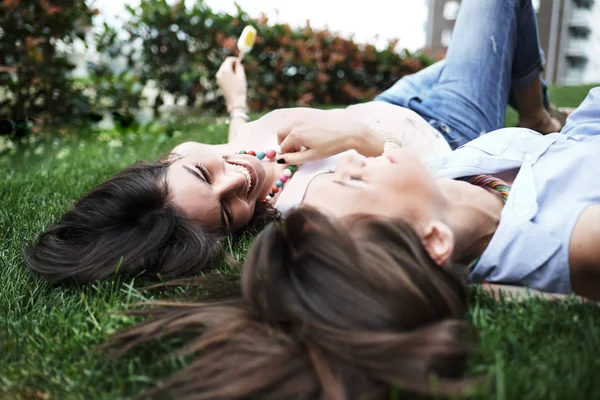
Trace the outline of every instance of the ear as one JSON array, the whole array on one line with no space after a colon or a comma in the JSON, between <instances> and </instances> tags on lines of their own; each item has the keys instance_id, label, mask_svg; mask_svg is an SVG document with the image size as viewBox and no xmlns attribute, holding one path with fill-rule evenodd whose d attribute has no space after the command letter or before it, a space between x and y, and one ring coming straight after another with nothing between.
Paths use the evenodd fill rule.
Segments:
<instances>
[{"instance_id":1,"label":"ear","mask_svg":"<svg viewBox=\"0 0 600 400\"><path fill-rule=\"evenodd\" d=\"M424 247L436 264L441 266L447 263L451 256L454 249L454 235L450 228L445 224L439 221L432 221L426 228L422 239Z\"/></svg>"}]
</instances>

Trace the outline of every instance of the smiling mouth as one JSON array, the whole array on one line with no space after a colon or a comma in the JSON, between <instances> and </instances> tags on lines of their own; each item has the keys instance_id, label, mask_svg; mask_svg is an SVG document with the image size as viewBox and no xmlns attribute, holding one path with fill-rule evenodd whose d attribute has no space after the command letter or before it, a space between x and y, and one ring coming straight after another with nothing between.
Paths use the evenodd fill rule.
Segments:
<instances>
[{"instance_id":1,"label":"smiling mouth","mask_svg":"<svg viewBox=\"0 0 600 400\"><path fill-rule=\"evenodd\" d=\"M246 194L249 196L253 191L256 187L256 183L257 179L256 177L256 173L252 167L253 166L243 163L227 161L231 165L232 165L236 168L238 172L244 176L246 180Z\"/></svg>"}]
</instances>

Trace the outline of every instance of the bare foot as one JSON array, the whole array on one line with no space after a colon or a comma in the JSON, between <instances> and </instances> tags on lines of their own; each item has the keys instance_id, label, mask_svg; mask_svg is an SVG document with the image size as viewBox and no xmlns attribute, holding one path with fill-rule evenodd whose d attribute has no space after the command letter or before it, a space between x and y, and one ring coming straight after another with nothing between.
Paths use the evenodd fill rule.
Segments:
<instances>
[{"instance_id":1,"label":"bare foot","mask_svg":"<svg viewBox=\"0 0 600 400\"><path fill-rule=\"evenodd\" d=\"M541 133L543 134L547 134L556 132L560 132L563 126L559 120L551 116L549 112L545 110L539 114L528 119L521 119L517 125L519 127L527 128Z\"/></svg>"}]
</instances>

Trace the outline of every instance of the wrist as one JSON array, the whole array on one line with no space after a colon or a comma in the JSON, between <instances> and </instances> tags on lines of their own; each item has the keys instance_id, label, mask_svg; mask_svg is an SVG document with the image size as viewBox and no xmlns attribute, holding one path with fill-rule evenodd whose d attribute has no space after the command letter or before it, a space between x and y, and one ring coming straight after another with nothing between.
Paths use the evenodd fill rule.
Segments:
<instances>
[{"instance_id":1,"label":"wrist","mask_svg":"<svg viewBox=\"0 0 600 400\"><path fill-rule=\"evenodd\" d=\"M357 148L362 155L369 157L375 157L379 156L383 154L384 146L384 136L380 131L369 125L365 124L362 129L357 130L359 131L357 139L360 147Z\"/></svg>"},{"instance_id":2,"label":"wrist","mask_svg":"<svg viewBox=\"0 0 600 400\"><path fill-rule=\"evenodd\" d=\"M246 96L244 94L243 96L239 96L231 100L226 102L227 104L227 109L228 113L230 113L235 109L241 109L247 111L248 107L247 106Z\"/></svg>"},{"instance_id":3,"label":"wrist","mask_svg":"<svg viewBox=\"0 0 600 400\"><path fill-rule=\"evenodd\" d=\"M336 118L332 119L332 123L338 127L340 137L343 138L338 147L338 151L341 152L352 149L363 155L368 157L375 156L373 153L378 144L376 143L377 137L369 125L354 113L350 111L350 107L344 109L328 110L327 113L336 113Z\"/></svg>"}]
</instances>

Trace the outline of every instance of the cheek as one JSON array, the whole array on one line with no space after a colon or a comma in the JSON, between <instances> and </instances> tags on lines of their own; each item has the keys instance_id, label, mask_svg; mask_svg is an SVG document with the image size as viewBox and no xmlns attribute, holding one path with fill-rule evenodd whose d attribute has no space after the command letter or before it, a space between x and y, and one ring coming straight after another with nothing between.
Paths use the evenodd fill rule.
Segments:
<instances>
[{"instance_id":1,"label":"cheek","mask_svg":"<svg viewBox=\"0 0 600 400\"><path fill-rule=\"evenodd\" d=\"M250 204L240 201L232 205L232 212L234 219L236 229L240 229L249 223L252 219L255 209L255 204Z\"/></svg>"},{"instance_id":2,"label":"cheek","mask_svg":"<svg viewBox=\"0 0 600 400\"><path fill-rule=\"evenodd\" d=\"M360 194L353 190L342 193L338 191L331 191L328 193L322 191L320 196L304 201L303 204L314 208L329 215L336 217L342 217L353 214L360 213L368 213L373 210L369 210L370 196L365 193Z\"/></svg>"}]
</instances>

